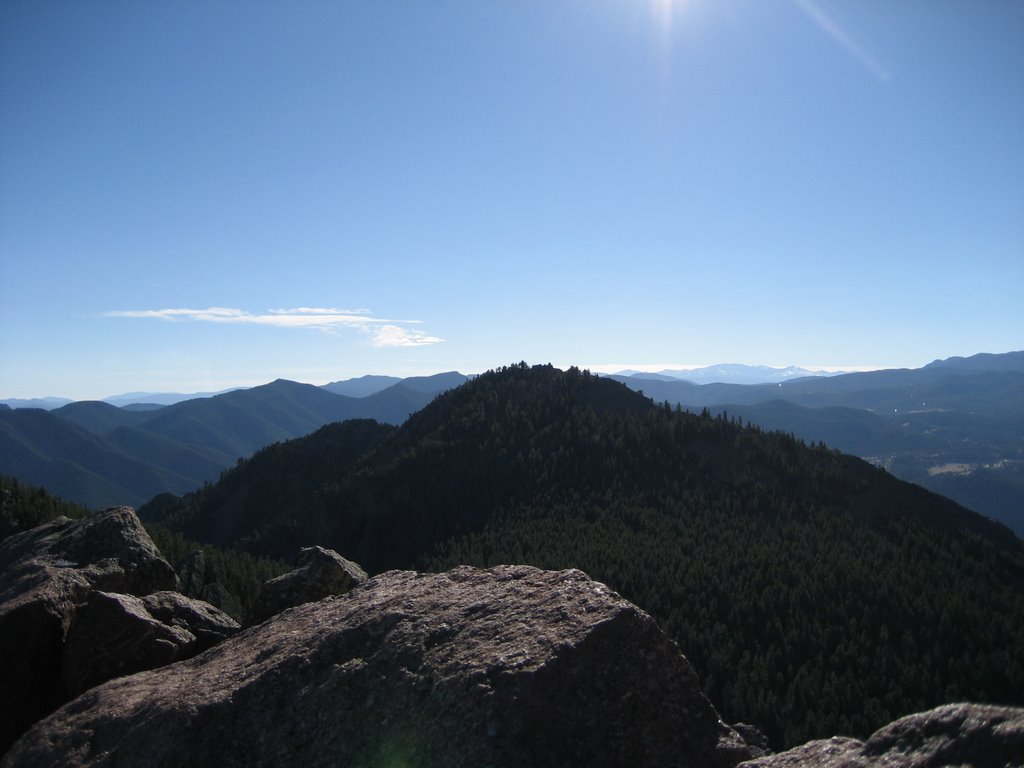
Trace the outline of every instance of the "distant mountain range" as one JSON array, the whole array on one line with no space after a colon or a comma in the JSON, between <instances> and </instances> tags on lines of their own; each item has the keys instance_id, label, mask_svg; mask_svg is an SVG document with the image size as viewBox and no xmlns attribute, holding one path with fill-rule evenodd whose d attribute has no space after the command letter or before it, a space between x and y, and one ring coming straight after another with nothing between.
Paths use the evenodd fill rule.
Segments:
<instances>
[{"instance_id":1,"label":"distant mountain range","mask_svg":"<svg viewBox=\"0 0 1024 768\"><path fill-rule=\"evenodd\" d=\"M972 509L1002 521L1024 537L1024 351L937 360L919 369L898 369L829 375L797 368L721 365L697 370L696 376L733 379L706 384L676 378L694 371L632 372L610 376L658 402L670 402L698 412L704 408L830 446L867 459L897 476L949 496ZM304 435L327 423L350 418L370 418L398 425L442 391L462 385L468 377L455 371L427 377L366 376L317 387L283 380L251 389L196 397L164 406L152 401L185 396L139 392L119 397L123 407L97 402L67 403L52 410L0 408L0 471L90 506L142 502L161 491L184 492L216 478L222 470L269 443ZM771 383L737 384L758 376L779 378Z\"/></svg>"},{"instance_id":2,"label":"distant mountain range","mask_svg":"<svg viewBox=\"0 0 1024 768\"><path fill-rule=\"evenodd\" d=\"M11 398L0 401L0 407L7 407L12 409L27 408L31 408L49 410L61 407L75 401L67 398L51 397L43 397L41 398Z\"/></svg>"},{"instance_id":3,"label":"distant mountain range","mask_svg":"<svg viewBox=\"0 0 1024 768\"><path fill-rule=\"evenodd\" d=\"M698 383L724 383L747 384L772 383L810 376L835 376L844 372L814 371L795 366L779 368L738 364L720 364L702 368L673 370L666 370L656 373L627 370L620 371L615 375L671 381L682 380ZM467 377L455 372L436 375L404 378L384 375L369 375L328 383L320 387L334 393L356 398L366 397L399 383L415 388L420 380L428 390L433 390L435 380L446 379L455 386ZM237 387L213 392L179 393L171 392L132 392L106 397L100 401L119 407L136 406L170 405L192 399L212 397L241 389ZM12 398L0 400L0 406L5 405L13 409L34 408L53 410L77 401L60 397L43 397L39 398Z\"/></svg>"},{"instance_id":4,"label":"distant mountain range","mask_svg":"<svg viewBox=\"0 0 1024 768\"><path fill-rule=\"evenodd\" d=\"M157 406L170 405L193 399L210 397L237 390L242 388L231 388L215 392L180 393L160 392L131 392L104 398L100 401L117 407L136 406ZM78 401L60 397L27 398L12 398L0 401L0 406L7 406L12 409L35 408L47 410L53 410Z\"/></svg>"},{"instance_id":5,"label":"distant mountain range","mask_svg":"<svg viewBox=\"0 0 1024 768\"><path fill-rule=\"evenodd\" d=\"M321 385L320 389L353 398L360 398L370 396L399 383L414 391L433 394L463 383L469 377L457 372L447 372L434 375L403 378L383 375L370 375ZM111 396L95 402L102 402L121 408L130 408L134 410L151 410L158 406L172 405L189 400L214 397L246 388L235 387L215 392L180 393L162 392L132 392ZM47 410L54 410L78 401L59 397L13 398L0 401L0 407L6 406L12 409L33 408Z\"/></svg>"},{"instance_id":6,"label":"distant mountain range","mask_svg":"<svg viewBox=\"0 0 1024 768\"><path fill-rule=\"evenodd\" d=\"M756 366L737 364L719 364L701 368L673 370L667 369L657 373L649 373L632 370L619 371L616 376L629 376L666 381L675 381L680 380L703 384L712 383L753 384L776 383L804 377L827 377L841 375L846 372L816 371L794 366L779 368L760 365Z\"/></svg>"},{"instance_id":7,"label":"distant mountain range","mask_svg":"<svg viewBox=\"0 0 1024 768\"><path fill-rule=\"evenodd\" d=\"M74 402L53 410L0 408L0 472L43 487L67 499L93 507L121 504L137 505L162 492L185 492L217 478L221 471L266 445L307 434L326 424L356 418L370 418L386 424L399 424L430 401L436 394L464 382L467 378L455 372L389 384L363 397L346 396L312 385L280 380L262 386L191 399L165 406L141 407L135 405L120 407L97 401Z\"/></svg>"},{"instance_id":8,"label":"distant mountain range","mask_svg":"<svg viewBox=\"0 0 1024 768\"><path fill-rule=\"evenodd\" d=\"M171 405L188 400L200 398L206 398L242 389L237 387L213 392L203 392L187 394L179 393L168 393L134 392L103 398L103 402L119 407L135 405Z\"/></svg>"}]
</instances>

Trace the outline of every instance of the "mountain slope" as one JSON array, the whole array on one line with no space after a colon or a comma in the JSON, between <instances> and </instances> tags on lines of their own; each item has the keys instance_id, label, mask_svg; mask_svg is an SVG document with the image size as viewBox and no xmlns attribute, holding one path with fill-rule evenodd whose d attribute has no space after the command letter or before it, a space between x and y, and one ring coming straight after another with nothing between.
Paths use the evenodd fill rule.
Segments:
<instances>
[{"instance_id":1,"label":"mountain slope","mask_svg":"<svg viewBox=\"0 0 1024 768\"><path fill-rule=\"evenodd\" d=\"M616 383L580 372L521 365L489 373L441 396L394 431L355 439L343 458L330 459L346 437L335 431L278 446L290 456L280 464L268 453L231 471L231 488L218 484L182 499L164 497L140 511L188 535L269 554L315 543L332 546L374 572L389 568L520 562L551 568L581 567L653 613L695 663L711 696L727 717L759 723L779 745L837 732L863 734L903 713L959 698L1021 703L1024 686L1024 545L1005 528L850 456L716 418L659 407ZM259 490L287 486L285 494Z\"/></svg>"},{"instance_id":2,"label":"mountain slope","mask_svg":"<svg viewBox=\"0 0 1024 768\"><path fill-rule=\"evenodd\" d=\"M5 413L0 424L0 471L45 487L74 501L94 507L141 503L162 492L183 493L217 477L220 471L268 444L305 435L328 423L355 418L370 418L396 425L424 406L440 391L465 378L456 373L410 380L360 398L345 397L311 385L282 380L251 389L235 390L214 397L197 398L150 410L116 407L104 402L76 402L53 411L0 409Z\"/></svg>"},{"instance_id":3,"label":"mountain slope","mask_svg":"<svg viewBox=\"0 0 1024 768\"><path fill-rule=\"evenodd\" d=\"M361 377L340 381L331 382L320 387L333 393L353 397L365 397L380 391L401 381L400 377L376 375L366 375Z\"/></svg>"},{"instance_id":4,"label":"mountain slope","mask_svg":"<svg viewBox=\"0 0 1024 768\"><path fill-rule=\"evenodd\" d=\"M733 414L766 428L783 429L811 442L823 441L833 447L864 457L905 479L944 494L1009 525L1024 537L1024 352L940 360L916 370L893 370L843 375L825 379L803 379L772 386L704 385L635 376L618 379L660 402L665 401L697 411L704 407Z\"/></svg>"},{"instance_id":5,"label":"mountain slope","mask_svg":"<svg viewBox=\"0 0 1024 768\"><path fill-rule=\"evenodd\" d=\"M642 375L608 377L620 381L635 390L641 389L657 401L679 402L691 406L750 405L781 399L806 407L842 406L860 408L881 413L943 408L964 411L975 409L1004 414L1019 413L1024 403L1024 372L1013 370L960 370L956 368L926 368L910 370L906 369L852 373L831 377L802 378L775 384L697 384L686 381L668 381L662 377L646 378Z\"/></svg>"},{"instance_id":6,"label":"mountain slope","mask_svg":"<svg viewBox=\"0 0 1024 768\"><path fill-rule=\"evenodd\" d=\"M198 540L231 544L257 552L274 552L289 558L309 540L327 540L331 532L324 527L325 515L318 493L327 477L346 473L395 431L395 427L361 419L329 424L308 436L270 445L223 473L217 484L206 486L187 497L187 503L169 493L157 496L139 511L145 517ZM206 514L209 509L216 509L216 514Z\"/></svg>"},{"instance_id":7,"label":"mountain slope","mask_svg":"<svg viewBox=\"0 0 1024 768\"><path fill-rule=\"evenodd\" d=\"M88 513L85 508L65 501L48 493L37 487L23 484L11 477L0 475L0 541L11 535L25 531L61 516L75 518L84 517Z\"/></svg>"},{"instance_id":8,"label":"mountain slope","mask_svg":"<svg viewBox=\"0 0 1024 768\"><path fill-rule=\"evenodd\" d=\"M351 399L332 394L312 385L282 380L278 380L266 385L232 392L215 397L190 400L162 408L143 424L147 430L193 445L202 444L226 465L270 443L306 434L327 422L348 418L352 415Z\"/></svg>"},{"instance_id":9,"label":"mountain slope","mask_svg":"<svg viewBox=\"0 0 1024 768\"><path fill-rule=\"evenodd\" d=\"M1 472L42 487L66 499L94 507L107 506L113 503L139 503L149 497L151 488L169 488L181 492L196 486L193 480L174 471L148 463L147 459L123 452L115 444L49 412L36 409L15 410L0 410L0 454L3 458Z\"/></svg>"},{"instance_id":10,"label":"mountain slope","mask_svg":"<svg viewBox=\"0 0 1024 768\"><path fill-rule=\"evenodd\" d=\"M999 354L981 353L966 357L953 357L934 361L923 368L927 369L954 369L962 371L1007 371L1024 372L1024 350Z\"/></svg>"},{"instance_id":11,"label":"mountain slope","mask_svg":"<svg viewBox=\"0 0 1024 768\"><path fill-rule=\"evenodd\" d=\"M117 428L127 426L134 426L146 420L147 416L145 412L134 411L121 408L102 401L78 401L51 411L52 414L66 421L77 425L97 435L103 435Z\"/></svg>"}]
</instances>

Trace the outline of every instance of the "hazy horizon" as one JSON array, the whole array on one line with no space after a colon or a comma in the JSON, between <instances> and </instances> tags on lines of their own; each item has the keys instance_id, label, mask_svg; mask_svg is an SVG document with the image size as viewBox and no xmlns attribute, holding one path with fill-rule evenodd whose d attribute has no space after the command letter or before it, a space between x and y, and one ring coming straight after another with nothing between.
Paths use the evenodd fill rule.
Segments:
<instances>
[{"instance_id":1,"label":"hazy horizon","mask_svg":"<svg viewBox=\"0 0 1024 768\"><path fill-rule=\"evenodd\" d=\"M240 383L236 382L213 387L193 387L126 390L102 394L92 393L82 396L54 393L23 395L6 395L0 391L0 401L15 400L28 400L65 399L73 401L102 401L130 395L147 394L180 394L210 396L236 389L252 388L283 379L316 386L368 376L388 376L402 379L411 377L440 375L445 373L456 372L469 376L475 376L492 369L472 370L445 369L423 373L419 372L403 375L385 372L359 373L332 378L307 380L285 375L272 376L268 378ZM667 371L693 371L724 365L737 365L768 368L778 370L797 368L812 372L843 373L867 372L892 368L919 368L933 361L928 361L919 365L895 366L862 366L836 367L818 366L753 364L722 361L708 364L611 364L583 365L575 363L556 363L549 361L525 361L530 364L551 364L563 370L573 367L603 375L612 375L632 371L643 373L661 373ZM511 365L518 361L511 360L501 365ZM972 355L957 355L956 357L969 357Z\"/></svg>"},{"instance_id":2,"label":"hazy horizon","mask_svg":"<svg viewBox=\"0 0 1024 768\"><path fill-rule=\"evenodd\" d=\"M371 374L404 376L483 371L520 360L595 370L698 367L726 362L843 370L919 367L936 359L1023 348L1024 306L1024 4L968 1L720 0L616 0L521 2L270 3L76 4L43 1L0 5L0 371L0 397L107 397L120 393L213 391L285 378L320 383Z\"/></svg>"}]
</instances>

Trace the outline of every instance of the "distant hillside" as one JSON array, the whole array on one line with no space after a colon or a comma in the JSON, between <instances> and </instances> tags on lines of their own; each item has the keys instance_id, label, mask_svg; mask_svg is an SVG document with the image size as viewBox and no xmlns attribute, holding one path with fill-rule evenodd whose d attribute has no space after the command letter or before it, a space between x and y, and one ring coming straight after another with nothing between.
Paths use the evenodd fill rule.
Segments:
<instances>
[{"instance_id":1,"label":"distant hillside","mask_svg":"<svg viewBox=\"0 0 1024 768\"><path fill-rule=\"evenodd\" d=\"M402 381L399 377L375 375L367 375L357 378L333 382L323 385L322 388L333 393L353 397L365 397L387 388Z\"/></svg>"},{"instance_id":2,"label":"distant hillside","mask_svg":"<svg viewBox=\"0 0 1024 768\"><path fill-rule=\"evenodd\" d=\"M188 394L184 393L160 392L131 392L104 398L102 402L119 407L124 407L136 405L161 406L171 405L188 400L211 397L240 389L239 387L213 392L200 392Z\"/></svg>"},{"instance_id":3,"label":"distant hillside","mask_svg":"<svg viewBox=\"0 0 1024 768\"><path fill-rule=\"evenodd\" d=\"M100 436L49 412L36 409L0 410L0 472L41 487L66 499L92 507L108 506L120 503L139 503L150 496L153 488L174 489L180 492L196 487L202 480L179 473L173 468L155 464L165 452L138 455L124 452L110 436ZM193 451L181 449L188 460L201 460ZM214 463L207 463L210 480L218 470Z\"/></svg>"},{"instance_id":4,"label":"distant hillside","mask_svg":"<svg viewBox=\"0 0 1024 768\"><path fill-rule=\"evenodd\" d=\"M803 379L772 385L696 384L642 376L614 377L659 402L670 402L698 412L706 406L716 413L726 412L767 428L784 430L811 442L823 441L833 447L864 457L905 479L942 493L1009 525L1024 537L1024 352L997 355L986 354L935 362L916 370L884 370L817 379Z\"/></svg>"},{"instance_id":5,"label":"distant hillside","mask_svg":"<svg viewBox=\"0 0 1024 768\"><path fill-rule=\"evenodd\" d=\"M52 415L83 428L92 433L100 435L120 427L138 425L147 419L147 413L132 409L122 408L101 401L77 401L51 411Z\"/></svg>"},{"instance_id":6,"label":"distant hillside","mask_svg":"<svg viewBox=\"0 0 1024 768\"><path fill-rule=\"evenodd\" d=\"M66 398L50 397L43 398L11 398L0 401L0 408L7 407L12 409L33 408L48 410L58 408L73 401Z\"/></svg>"},{"instance_id":7,"label":"distant hillside","mask_svg":"<svg viewBox=\"0 0 1024 768\"><path fill-rule=\"evenodd\" d=\"M9 536L32 528L61 516L77 518L87 515L87 510L79 505L74 504L48 493L41 488L23 483L12 477L0 475L0 541Z\"/></svg>"},{"instance_id":8,"label":"distant hillside","mask_svg":"<svg viewBox=\"0 0 1024 768\"><path fill-rule=\"evenodd\" d=\"M701 385L683 381L669 381L662 377L647 380L641 375L614 377L634 389L642 389L657 401L679 402L695 406L750 405L780 399L806 407L837 406L859 408L880 413L895 413L929 409L969 410L975 408L994 413L1019 414L1024 406L1024 353L1008 353L1004 355L984 355L938 362L919 369L896 369L844 374L832 377L801 378L774 384L748 385L723 383Z\"/></svg>"},{"instance_id":9,"label":"distant hillside","mask_svg":"<svg viewBox=\"0 0 1024 768\"><path fill-rule=\"evenodd\" d=\"M307 434L326 424L356 418L370 418L386 424L399 424L461 378L461 374L443 374L436 377L417 377L361 398L341 396L312 385L280 380L266 385L206 398L197 398L154 409L119 408L103 402L75 402L49 412L36 409L0 409L0 470L92 508L118 504L140 504L162 492L183 493L215 479L221 471L266 445Z\"/></svg>"},{"instance_id":10,"label":"distant hillside","mask_svg":"<svg viewBox=\"0 0 1024 768\"><path fill-rule=\"evenodd\" d=\"M361 562L368 570L516 562L551 568L580 567L653 613L694 662L712 699L728 719L759 723L779 746L839 732L863 735L898 715L950 700L1024 701L1024 545L1005 528L850 456L718 418L658 406L615 382L578 371L520 365L483 375L437 399L396 429L354 421L263 451L226 474L221 482L179 499L163 495L140 512L188 536L263 554L289 554L297 545L325 544Z\"/></svg>"},{"instance_id":11,"label":"distant hillside","mask_svg":"<svg viewBox=\"0 0 1024 768\"><path fill-rule=\"evenodd\" d=\"M953 357L941 360L935 360L924 368L932 370L937 369L967 371L1003 371L1024 372L1024 351L1018 351L1000 354L981 353L968 357Z\"/></svg>"}]
</instances>

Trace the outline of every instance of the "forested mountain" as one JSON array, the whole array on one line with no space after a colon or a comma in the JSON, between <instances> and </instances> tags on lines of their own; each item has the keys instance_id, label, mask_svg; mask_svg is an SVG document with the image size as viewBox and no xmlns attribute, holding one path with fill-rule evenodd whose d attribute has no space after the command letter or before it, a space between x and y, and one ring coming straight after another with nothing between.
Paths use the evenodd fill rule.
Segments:
<instances>
[{"instance_id":1,"label":"forested mountain","mask_svg":"<svg viewBox=\"0 0 1024 768\"><path fill-rule=\"evenodd\" d=\"M147 521L155 521L190 538L287 558L292 557L299 547L333 539L329 514L323 509L321 491L325 483L352 470L358 460L379 446L397 428L370 420L350 420L327 425L309 436L268 446L221 475L219 482L182 497L166 494L158 495L139 511Z\"/></svg>"},{"instance_id":2,"label":"forested mountain","mask_svg":"<svg viewBox=\"0 0 1024 768\"><path fill-rule=\"evenodd\" d=\"M902 478L947 495L972 509L1002 521L1024 537L1024 351L996 355L986 354L936 361L920 369L875 371L824 378L805 378L772 385L697 384L641 374L615 378L659 401L666 401L698 412L706 406L716 413L726 411L765 428L788 431L810 442L820 442L867 459Z\"/></svg>"},{"instance_id":3,"label":"forested mountain","mask_svg":"<svg viewBox=\"0 0 1024 768\"><path fill-rule=\"evenodd\" d=\"M161 492L184 493L216 478L220 471L268 444L308 434L327 423L355 418L371 418L384 423L399 424L430 401L436 393L465 379L461 374L442 374L435 377L417 377L390 386L365 397L346 397L312 385L282 380L250 389L231 391L214 397L197 398L154 409L119 408L103 402L75 402L54 410L0 408L0 471L42 486L66 498L91 507L141 503Z\"/></svg>"},{"instance_id":4,"label":"forested mountain","mask_svg":"<svg viewBox=\"0 0 1024 768\"><path fill-rule=\"evenodd\" d=\"M88 511L79 505L73 504L48 493L43 489L36 486L24 484L11 477L0 475L0 540L12 535L32 528L61 516L76 518L86 515Z\"/></svg>"},{"instance_id":5,"label":"forested mountain","mask_svg":"<svg viewBox=\"0 0 1024 768\"><path fill-rule=\"evenodd\" d=\"M86 506L97 507L141 502L150 496L154 489L172 488L183 492L200 484L203 478L184 474L192 463L204 461L203 454L149 433L122 431L99 435L49 412L36 409L0 410L0 472L17 478L24 482L42 486L53 493ZM150 439L146 451L141 453L126 452L117 443L133 434ZM208 477L215 477L219 467L215 462L207 460L204 469ZM157 464L163 458L172 458L171 466Z\"/></svg>"},{"instance_id":6,"label":"forested mountain","mask_svg":"<svg viewBox=\"0 0 1024 768\"><path fill-rule=\"evenodd\" d=\"M764 727L778 746L838 732L864 735L896 716L954 699L1024 702L1024 545L1005 528L855 458L718 417L657 405L617 383L578 371L521 365L489 373L439 397L397 429L355 421L267 449L228 471L220 482L180 499L164 495L139 511L145 519L162 523L184 535L265 554L290 556L298 545L329 545L375 572L394 567L444 568L456 564L528 563L550 568L580 567L652 612L694 662L714 703L729 720L744 720Z\"/></svg>"}]
</instances>

